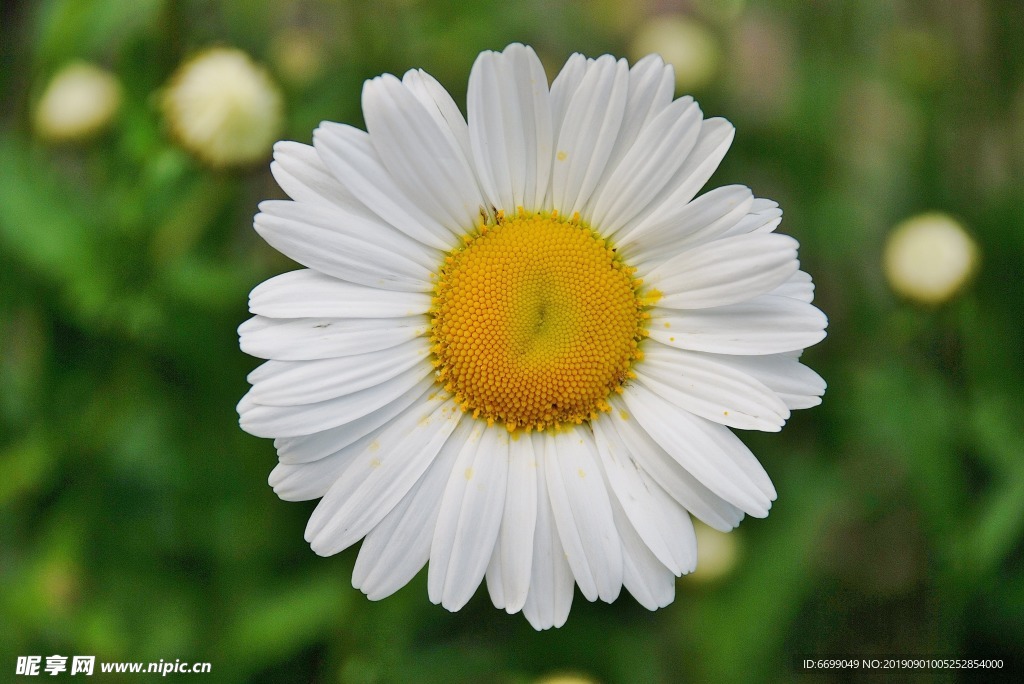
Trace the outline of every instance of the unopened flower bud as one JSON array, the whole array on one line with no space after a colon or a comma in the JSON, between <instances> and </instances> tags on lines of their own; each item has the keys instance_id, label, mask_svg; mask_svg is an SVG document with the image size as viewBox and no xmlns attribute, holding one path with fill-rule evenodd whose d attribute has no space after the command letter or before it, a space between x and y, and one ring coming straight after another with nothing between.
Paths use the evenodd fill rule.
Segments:
<instances>
[{"instance_id":1,"label":"unopened flower bud","mask_svg":"<svg viewBox=\"0 0 1024 684\"><path fill-rule=\"evenodd\" d=\"M632 42L631 51L635 59L655 52L674 68L677 89L683 92L698 90L708 85L717 73L720 60L720 52L717 39L701 22L684 16L660 16L652 19L642 27Z\"/></svg>"},{"instance_id":2,"label":"unopened flower bud","mask_svg":"<svg viewBox=\"0 0 1024 684\"><path fill-rule=\"evenodd\" d=\"M896 227L889 236L884 252L883 263L885 275L892 289L898 294L921 303L936 304L946 301L961 288L973 272L978 260L978 252L976 244L959 223L950 216L939 213L926 213L907 219Z\"/></svg>"},{"instance_id":3,"label":"unopened flower bud","mask_svg":"<svg viewBox=\"0 0 1024 684\"><path fill-rule=\"evenodd\" d=\"M237 49L213 48L202 53L180 66L163 94L162 105L165 116L175 136L185 148L212 166L219 167L252 163L268 156L281 128L283 116L283 103L280 91L265 69L253 62L247 54Z\"/></svg>"},{"instance_id":4,"label":"unopened flower bud","mask_svg":"<svg viewBox=\"0 0 1024 684\"><path fill-rule=\"evenodd\" d=\"M114 75L93 65L82 62L75 62L65 67L56 74L47 86L36 108L34 120L36 132L43 138L55 141L70 141L86 138L98 132L110 123L120 106L121 100L121 85Z\"/></svg>"}]
</instances>

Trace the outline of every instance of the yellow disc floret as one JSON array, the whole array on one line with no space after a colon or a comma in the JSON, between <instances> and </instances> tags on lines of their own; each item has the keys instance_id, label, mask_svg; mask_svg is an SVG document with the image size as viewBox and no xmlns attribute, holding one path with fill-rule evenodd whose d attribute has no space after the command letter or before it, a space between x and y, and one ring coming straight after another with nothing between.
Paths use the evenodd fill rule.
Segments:
<instances>
[{"instance_id":1,"label":"yellow disc floret","mask_svg":"<svg viewBox=\"0 0 1024 684\"><path fill-rule=\"evenodd\" d=\"M644 335L645 301L638 292L641 283L603 239L575 217L567 221L554 214L528 214L521 211L514 218L499 216L446 257L436 284L433 311L432 338L437 380L473 416L504 424L507 429L541 429L597 418L598 412L610 410L606 398L631 376L630 363L642 355L637 347Z\"/></svg>"}]
</instances>

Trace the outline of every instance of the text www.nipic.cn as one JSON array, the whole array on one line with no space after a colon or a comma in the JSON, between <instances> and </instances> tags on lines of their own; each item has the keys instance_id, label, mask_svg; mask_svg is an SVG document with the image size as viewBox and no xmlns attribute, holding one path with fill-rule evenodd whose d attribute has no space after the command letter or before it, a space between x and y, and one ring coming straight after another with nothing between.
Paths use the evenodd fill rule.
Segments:
<instances>
[{"instance_id":1,"label":"text www.nipic.cn","mask_svg":"<svg viewBox=\"0 0 1024 684\"><path fill-rule=\"evenodd\" d=\"M199 674L211 672L211 664L207 662L189 663L178 659L174 661L142 662L100 662L97 668L95 656L64 656L55 654L44 658L40 656L18 656L15 674L23 676L56 675L66 672L70 675L80 675L92 676L97 669L102 673L158 674L165 676L172 673L179 674Z\"/></svg>"}]
</instances>

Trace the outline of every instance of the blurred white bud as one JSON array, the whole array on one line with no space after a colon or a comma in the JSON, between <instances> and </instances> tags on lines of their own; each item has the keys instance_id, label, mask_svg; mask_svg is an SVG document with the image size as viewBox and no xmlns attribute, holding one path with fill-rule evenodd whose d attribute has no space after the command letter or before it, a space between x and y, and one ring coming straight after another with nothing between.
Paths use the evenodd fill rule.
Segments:
<instances>
[{"instance_id":1,"label":"blurred white bud","mask_svg":"<svg viewBox=\"0 0 1024 684\"><path fill-rule=\"evenodd\" d=\"M76 62L66 66L55 75L49 83L36 107L34 120L35 130L40 137L55 141L70 141L89 137L107 126L119 109L121 102L121 85L114 75L93 65L82 62Z\"/></svg>"},{"instance_id":2,"label":"blurred white bud","mask_svg":"<svg viewBox=\"0 0 1024 684\"><path fill-rule=\"evenodd\" d=\"M252 163L268 157L281 129L283 118L283 100L279 89L265 69L253 62L245 52L229 48L212 48L196 56L178 68L162 95L162 108L171 130L185 148L212 166L219 167Z\"/></svg>"},{"instance_id":3,"label":"blurred white bud","mask_svg":"<svg viewBox=\"0 0 1024 684\"><path fill-rule=\"evenodd\" d=\"M976 244L959 223L950 216L940 213L926 213L907 219L893 229L886 244L883 257L884 272L893 290L906 298L928 304L937 304L947 300L958 291L972 274L978 262L978 250Z\"/></svg>"},{"instance_id":4,"label":"blurred white bud","mask_svg":"<svg viewBox=\"0 0 1024 684\"><path fill-rule=\"evenodd\" d=\"M545 675L539 679L535 680L535 684L598 684L596 680L588 676L577 673L560 673Z\"/></svg>"},{"instance_id":5,"label":"blurred white bud","mask_svg":"<svg viewBox=\"0 0 1024 684\"><path fill-rule=\"evenodd\" d=\"M697 562L696 569L688 576L693 579L710 582L718 579L728 574L734 567L738 558L739 548L737 536L733 533L723 533L697 521L693 521L697 544Z\"/></svg>"},{"instance_id":6,"label":"blurred white bud","mask_svg":"<svg viewBox=\"0 0 1024 684\"><path fill-rule=\"evenodd\" d=\"M685 16L657 16L641 27L631 44L631 56L637 60L648 54L657 53L674 68L677 89L683 92L698 90L708 85L717 73L720 61L720 49L718 39L701 23Z\"/></svg>"}]
</instances>

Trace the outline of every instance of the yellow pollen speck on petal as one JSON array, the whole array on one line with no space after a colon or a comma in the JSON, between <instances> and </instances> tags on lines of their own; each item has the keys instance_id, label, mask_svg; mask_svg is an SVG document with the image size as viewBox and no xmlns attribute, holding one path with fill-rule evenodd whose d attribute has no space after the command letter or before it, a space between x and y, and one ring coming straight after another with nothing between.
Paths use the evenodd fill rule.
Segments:
<instances>
[{"instance_id":1,"label":"yellow pollen speck on petal","mask_svg":"<svg viewBox=\"0 0 1024 684\"><path fill-rule=\"evenodd\" d=\"M468 481L472 479L474 475L474 471L473 468L466 468L465 472L464 473L465 479Z\"/></svg>"},{"instance_id":2,"label":"yellow pollen speck on petal","mask_svg":"<svg viewBox=\"0 0 1024 684\"><path fill-rule=\"evenodd\" d=\"M370 443L368 447L369 451L374 452L379 450L381 446L379 442L380 441L375 440Z\"/></svg>"},{"instance_id":3,"label":"yellow pollen speck on petal","mask_svg":"<svg viewBox=\"0 0 1024 684\"><path fill-rule=\"evenodd\" d=\"M574 215L570 221L548 213L532 213L521 210L513 217L498 211L496 220L463 240L463 245L449 253L439 268L432 306L431 351L435 356L436 380L478 419L501 424L509 432L547 429L592 420L611 409L606 400L612 392L621 392L623 382L632 377L631 364L643 356L636 346L645 338L646 305L651 293L639 293L630 269L600 235Z\"/></svg>"},{"instance_id":4,"label":"yellow pollen speck on petal","mask_svg":"<svg viewBox=\"0 0 1024 684\"><path fill-rule=\"evenodd\" d=\"M375 458L371 460L369 464L371 469L375 469L381 466L381 461L377 458Z\"/></svg>"},{"instance_id":5,"label":"yellow pollen speck on petal","mask_svg":"<svg viewBox=\"0 0 1024 684\"><path fill-rule=\"evenodd\" d=\"M556 157L558 161L564 161L566 160L568 156L567 152L563 151L558 151Z\"/></svg>"},{"instance_id":6,"label":"yellow pollen speck on petal","mask_svg":"<svg viewBox=\"0 0 1024 684\"><path fill-rule=\"evenodd\" d=\"M656 289L649 289L641 299L642 304L647 307L655 305L662 297L663 293ZM649 314L647 314L648 318Z\"/></svg>"},{"instance_id":7,"label":"yellow pollen speck on petal","mask_svg":"<svg viewBox=\"0 0 1024 684\"><path fill-rule=\"evenodd\" d=\"M586 475L586 472L582 469L578 469L578 475L581 479L585 479Z\"/></svg>"}]
</instances>

